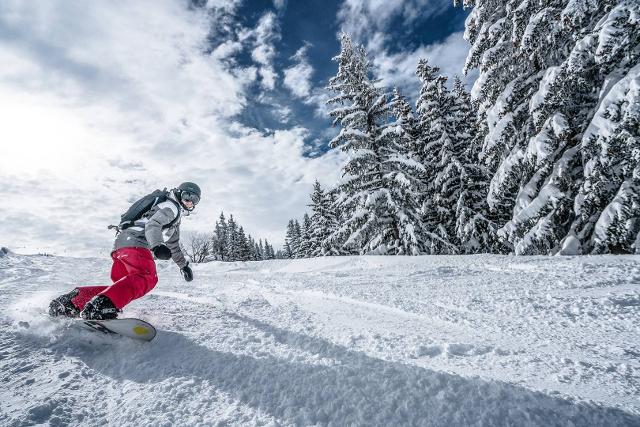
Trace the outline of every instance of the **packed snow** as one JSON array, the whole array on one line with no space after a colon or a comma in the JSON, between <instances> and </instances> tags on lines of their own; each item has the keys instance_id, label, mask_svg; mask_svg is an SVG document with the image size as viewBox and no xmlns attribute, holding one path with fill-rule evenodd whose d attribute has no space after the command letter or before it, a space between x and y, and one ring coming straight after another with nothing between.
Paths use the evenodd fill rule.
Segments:
<instances>
[{"instance_id":1,"label":"packed snow","mask_svg":"<svg viewBox=\"0 0 640 427\"><path fill-rule=\"evenodd\" d=\"M194 266L195 281L186 284L173 263L159 262L160 282L152 293L126 307L122 316L143 318L158 327L158 337L148 343L83 330L70 320L51 320L44 313L51 298L76 286L108 283L109 260L19 255L8 251L0 260L0 426L50 425L216 425L223 426L454 425L639 426L640 420L640 268L636 256L532 257L496 256L340 257L237 263L208 263Z\"/></svg>"}]
</instances>

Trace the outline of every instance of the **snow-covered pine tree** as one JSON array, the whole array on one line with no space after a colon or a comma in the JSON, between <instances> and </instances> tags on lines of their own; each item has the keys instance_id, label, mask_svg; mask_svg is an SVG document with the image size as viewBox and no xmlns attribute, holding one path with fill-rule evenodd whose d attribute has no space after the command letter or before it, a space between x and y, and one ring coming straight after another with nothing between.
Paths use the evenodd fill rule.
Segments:
<instances>
[{"instance_id":1,"label":"snow-covered pine tree","mask_svg":"<svg viewBox=\"0 0 640 427\"><path fill-rule=\"evenodd\" d=\"M596 110L614 83L628 73L638 63L638 2L633 0L599 1L575 0L520 1L468 0L465 5L474 7L467 21L465 35L472 44L465 69L479 68L480 74L472 92L480 107L479 115L486 120L488 132L484 142L482 157L493 173L488 200L500 220L508 219L501 231L514 245L517 254L556 252L560 247L560 241L567 233L580 206L572 210L573 201L584 174L592 171L582 168L584 150L589 144L583 137ZM569 236L590 249L595 214L580 214L581 218L573 222Z\"/></svg>"},{"instance_id":2,"label":"snow-covered pine tree","mask_svg":"<svg viewBox=\"0 0 640 427\"><path fill-rule=\"evenodd\" d=\"M258 239L258 244L256 252L256 257L258 260L262 260L265 259L264 254L264 246L262 243L262 239Z\"/></svg>"},{"instance_id":3,"label":"snow-covered pine tree","mask_svg":"<svg viewBox=\"0 0 640 427\"><path fill-rule=\"evenodd\" d=\"M599 91L598 106L582 138L581 144L585 178L575 202L576 219L567 240L579 239L578 253L640 253L640 136L640 19L640 3L631 1L621 1L607 13L595 13L595 8L580 15L574 12L566 16L573 18L572 22L584 15L589 16L591 21L597 22L593 29L582 38L582 44L575 47L573 53L574 67L579 68L590 66L599 70L598 79L603 89Z\"/></svg>"},{"instance_id":4,"label":"snow-covered pine tree","mask_svg":"<svg viewBox=\"0 0 640 427\"><path fill-rule=\"evenodd\" d=\"M254 239L253 246L253 250L255 255L255 259L256 261L260 261L266 259L264 256L263 252L261 251L260 244L261 239L259 239L257 243Z\"/></svg>"},{"instance_id":5,"label":"snow-covered pine tree","mask_svg":"<svg viewBox=\"0 0 640 427\"><path fill-rule=\"evenodd\" d=\"M269 246L270 250L270 259L275 259L276 257L276 251L274 249L273 245L270 244Z\"/></svg>"},{"instance_id":6,"label":"snow-covered pine tree","mask_svg":"<svg viewBox=\"0 0 640 427\"><path fill-rule=\"evenodd\" d=\"M216 260L227 261L227 238L228 228L226 220L223 211L220 215L219 220L216 222L213 237L213 243L212 252Z\"/></svg>"},{"instance_id":7,"label":"snow-covered pine tree","mask_svg":"<svg viewBox=\"0 0 640 427\"><path fill-rule=\"evenodd\" d=\"M479 161L480 144L483 137L478 130L477 121L477 113L469 93L458 76L456 75L451 93L452 99L451 125L454 132L453 136L457 150L455 154L459 162L460 169L458 198L455 204L455 233L461 253L500 252L501 247L496 240L496 226L488 217L488 206L486 202L489 180L488 171Z\"/></svg>"},{"instance_id":8,"label":"snow-covered pine tree","mask_svg":"<svg viewBox=\"0 0 640 427\"><path fill-rule=\"evenodd\" d=\"M246 261L253 261L257 260L255 256L254 249L254 243L253 239L250 235L246 235L245 238L244 243L244 247L243 249L246 255Z\"/></svg>"},{"instance_id":9,"label":"snow-covered pine tree","mask_svg":"<svg viewBox=\"0 0 640 427\"><path fill-rule=\"evenodd\" d=\"M303 258L302 251L302 230L299 221L296 219L294 219L293 224L293 228L294 234L293 232L292 249L294 258Z\"/></svg>"},{"instance_id":10,"label":"snow-covered pine tree","mask_svg":"<svg viewBox=\"0 0 640 427\"><path fill-rule=\"evenodd\" d=\"M392 254L399 254L418 255L421 251L421 244L424 238L424 232L420 212L420 192L426 183L424 179L425 168L419 160L419 131L418 124L410 104L397 88L395 87L390 104L393 121L384 127L379 138L380 151L382 155L383 187L387 193L387 203L394 221L389 223L387 253ZM397 236L394 241L391 236Z\"/></svg>"},{"instance_id":11,"label":"snow-covered pine tree","mask_svg":"<svg viewBox=\"0 0 640 427\"><path fill-rule=\"evenodd\" d=\"M388 96L371 78L371 68L364 47L354 44L348 35L342 34L341 39L341 52L332 59L338 63L338 72L330 81L328 88L337 95L327 103L334 106L329 114L341 128L339 135L329 143L332 148L339 147L350 156L343 168L343 176L338 188L339 192L337 203L344 220L328 240L341 246L346 250L361 253L399 254L403 248L399 243L401 233L419 227L410 223L411 219L406 217L402 201L395 199L390 184L395 177L394 173L400 156L389 144L390 137L383 134L388 118L390 107L387 100Z\"/></svg>"},{"instance_id":12,"label":"snow-covered pine tree","mask_svg":"<svg viewBox=\"0 0 640 427\"><path fill-rule=\"evenodd\" d=\"M274 259L275 255L273 248L269 243L267 239L265 239L264 242L264 252L263 259L267 260L272 259Z\"/></svg>"},{"instance_id":13,"label":"snow-covered pine tree","mask_svg":"<svg viewBox=\"0 0 640 427\"><path fill-rule=\"evenodd\" d=\"M338 147L349 154L349 159L343 170L343 179L339 186L338 202L345 216L345 220L331 238L349 249L362 253L377 249L378 245L383 244L378 237L378 229L377 213L371 211L378 205L372 193L377 189L382 177L381 162L376 149L376 140L386 119L387 108L384 95L370 79L370 66L364 47L354 44L348 35L341 35L341 52L332 59L338 63L338 72L330 81L328 88L338 95L328 101L328 105L336 105L329 114L334 120L334 126L339 124L341 128L339 135L330 142L331 148Z\"/></svg>"},{"instance_id":14,"label":"snow-covered pine tree","mask_svg":"<svg viewBox=\"0 0 640 427\"><path fill-rule=\"evenodd\" d=\"M311 249L311 221L309 216L306 212L303 218L303 222L301 225L300 250L299 258L305 258L310 257Z\"/></svg>"},{"instance_id":15,"label":"snow-covered pine tree","mask_svg":"<svg viewBox=\"0 0 640 427\"><path fill-rule=\"evenodd\" d=\"M238 225L231 214L227 224L227 240L226 244L227 260L230 261L235 261L239 260L240 254L239 240L238 233Z\"/></svg>"},{"instance_id":16,"label":"snow-covered pine tree","mask_svg":"<svg viewBox=\"0 0 640 427\"><path fill-rule=\"evenodd\" d=\"M348 212L344 211L339 200L340 189L337 187L326 189L325 191L325 195L329 209L328 223L333 231L329 237L322 242L322 247L323 255L327 256L336 255L353 255L359 253L345 246L339 239L335 239L334 236L338 235L337 231L340 227L347 219Z\"/></svg>"},{"instance_id":17,"label":"snow-covered pine tree","mask_svg":"<svg viewBox=\"0 0 640 427\"><path fill-rule=\"evenodd\" d=\"M290 219L288 223L287 228L285 240L284 250L283 250L285 258L295 258L295 229L294 220Z\"/></svg>"},{"instance_id":18,"label":"snow-covered pine tree","mask_svg":"<svg viewBox=\"0 0 640 427\"><path fill-rule=\"evenodd\" d=\"M331 245L330 237L338 228L337 220L333 206L333 202L331 192L325 192L318 181L316 180L310 197L312 202L308 205L311 209L310 254L309 256L313 257L333 255L338 255L339 251Z\"/></svg>"},{"instance_id":19,"label":"snow-covered pine tree","mask_svg":"<svg viewBox=\"0 0 640 427\"><path fill-rule=\"evenodd\" d=\"M249 260L254 261L255 261L259 260L256 255L255 246L255 241L253 237L249 234L247 236L247 246L249 253Z\"/></svg>"},{"instance_id":20,"label":"snow-covered pine tree","mask_svg":"<svg viewBox=\"0 0 640 427\"><path fill-rule=\"evenodd\" d=\"M238 232L237 237L238 235L237 246L237 260L242 261L246 261L249 255L248 252L247 240L246 235L242 226L238 224Z\"/></svg>"},{"instance_id":21,"label":"snow-covered pine tree","mask_svg":"<svg viewBox=\"0 0 640 427\"><path fill-rule=\"evenodd\" d=\"M640 208L640 66L636 66L635 75L630 75L618 81L600 107L592 123L599 125L587 131L583 144L586 161L586 177L576 202L577 216L575 231L583 243L582 251L598 253L639 253Z\"/></svg>"},{"instance_id":22,"label":"snow-covered pine tree","mask_svg":"<svg viewBox=\"0 0 640 427\"><path fill-rule=\"evenodd\" d=\"M455 212L453 207L457 200L447 203L446 189L448 184L446 172L449 165L445 162L453 146L451 124L451 97L446 86L446 77L439 74L439 68L430 66L426 60L421 59L418 64L416 72L422 83L416 107L420 132L419 148L417 153L418 159L423 166L423 180L426 184L422 189L420 197L424 235L422 244L425 252L432 254L447 254L457 253L455 229Z\"/></svg>"},{"instance_id":23,"label":"snow-covered pine tree","mask_svg":"<svg viewBox=\"0 0 640 427\"><path fill-rule=\"evenodd\" d=\"M465 1L465 6L474 5L466 24L465 36L472 44L465 66L465 72L477 67L481 73L474 86L472 93L479 106L479 116L486 121L487 132L480 157L491 171L492 178L487 199L492 212L501 227L513 218L516 202L522 183L529 180L523 174L525 150L532 131L530 122L529 101L535 92L544 69L549 65L547 56L555 55L561 48L551 48L557 35L550 21L555 13L553 3L548 1L526 1L522 2L483 0ZM506 235L512 242L519 238L512 232ZM528 25L532 17L532 26Z\"/></svg>"},{"instance_id":24,"label":"snow-covered pine tree","mask_svg":"<svg viewBox=\"0 0 640 427\"><path fill-rule=\"evenodd\" d=\"M237 260L246 261L250 260L251 256L251 252L248 241L242 226L239 226L238 232L237 251Z\"/></svg>"},{"instance_id":25,"label":"snow-covered pine tree","mask_svg":"<svg viewBox=\"0 0 640 427\"><path fill-rule=\"evenodd\" d=\"M310 256L315 257L322 255L321 242L331 234L331 232L326 225L326 218L324 214L325 210L329 208L329 206L324 207L323 203L325 199L324 192L318 180L315 180L312 192L310 196L312 202L307 206L311 208L311 227L309 241Z\"/></svg>"},{"instance_id":26,"label":"snow-covered pine tree","mask_svg":"<svg viewBox=\"0 0 640 427\"><path fill-rule=\"evenodd\" d=\"M253 244L253 250L254 258L256 261L260 261L261 260L260 253L260 249L258 244L254 239Z\"/></svg>"}]
</instances>

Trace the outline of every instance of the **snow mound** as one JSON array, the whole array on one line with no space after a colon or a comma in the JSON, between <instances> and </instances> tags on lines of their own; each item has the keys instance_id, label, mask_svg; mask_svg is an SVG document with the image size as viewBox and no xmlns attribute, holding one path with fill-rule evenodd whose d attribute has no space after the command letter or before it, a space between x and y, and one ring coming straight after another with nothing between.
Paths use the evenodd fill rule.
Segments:
<instances>
[{"instance_id":1,"label":"snow mound","mask_svg":"<svg viewBox=\"0 0 640 427\"><path fill-rule=\"evenodd\" d=\"M580 241L573 235L568 235L562 243L562 247L559 253L561 255L571 256L574 255L579 255L582 253Z\"/></svg>"}]
</instances>

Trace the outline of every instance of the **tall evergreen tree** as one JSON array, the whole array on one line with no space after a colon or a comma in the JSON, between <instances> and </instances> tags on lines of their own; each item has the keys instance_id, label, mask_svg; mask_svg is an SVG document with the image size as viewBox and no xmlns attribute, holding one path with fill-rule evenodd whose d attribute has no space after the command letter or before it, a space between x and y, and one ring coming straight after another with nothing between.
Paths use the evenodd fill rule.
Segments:
<instances>
[{"instance_id":1,"label":"tall evergreen tree","mask_svg":"<svg viewBox=\"0 0 640 427\"><path fill-rule=\"evenodd\" d=\"M249 234L248 236L247 234L247 246L249 253L249 260L254 261L258 261L260 260L257 254L255 249L256 243L253 237Z\"/></svg>"},{"instance_id":2,"label":"tall evergreen tree","mask_svg":"<svg viewBox=\"0 0 640 427\"><path fill-rule=\"evenodd\" d=\"M353 44L349 36L343 34L341 38L341 51L334 59L338 64L337 74L330 81L329 88L337 95L327 103L336 106L328 113L341 128L339 135L330 142L331 147L339 147L349 154L349 159L343 169L343 178L338 187L339 193L337 203L345 220L329 239L334 243L341 244L348 251L352 250L361 253L397 253L406 249L400 242L402 236L413 235L420 225L413 222L402 203L402 197L398 198L393 189L398 188L398 180L402 180L402 173L397 170L403 165L405 170L411 162L401 152L397 151L389 132L385 133L390 111L388 96L371 78L371 67L363 47ZM411 236L404 240L410 240L411 253L417 253L416 238Z\"/></svg>"},{"instance_id":3,"label":"tall evergreen tree","mask_svg":"<svg viewBox=\"0 0 640 427\"><path fill-rule=\"evenodd\" d=\"M303 222L301 226L300 248L299 252L300 258L306 258L311 256L311 221L309 216L306 212L303 218Z\"/></svg>"},{"instance_id":4,"label":"tall evergreen tree","mask_svg":"<svg viewBox=\"0 0 640 427\"><path fill-rule=\"evenodd\" d=\"M635 78L632 69L628 75L618 81L601 104L592 122L598 126L589 128L583 139L584 157L587 161L585 165L585 181L578 195L576 206L578 215L573 230L582 242L584 252L605 253L640 253L640 87L640 65L636 65Z\"/></svg>"},{"instance_id":5,"label":"tall evergreen tree","mask_svg":"<svg viewBox=\"0 0 640 427\"><path fill-rule=\"evenodd\" d=\"M314 184L313 190L310 196L312 202L308 205L312 210L311 220L310 243L310 256L338 255L340 253L338 249L333 246L330 237L338 228L337 220L334 209L331 193L323 190L317 179Z\"/></svg>"},{"instance_id":6,"label":"tall evergreen tree","mask_svg":"<svg viewBox=\"0 0 640 427\"><path fill-rule=\"evenodd\" d=\"M238 239L237 244L237 260L246 261L250 260L251 256L251 249L243 228L241 225L238 230L238 236L237 234Z\"/></svg>"},{"instance_id":7,"label":"tall evergreen tree","mask_svg":"<svg viewBox=\"0 0 640 427\"><path fill-rule=\"evenodd\" d=\"M332 59L338 63L338 72L331 80L328 88L338 95L329 100L329 104L338 104L329 114L334 120L334 125L340 124L341 128L339 135L330 142L331 147L339 147L349 154L349 160L343 169L343 180L339 187L339 196L338 201L347 219L334 234L332 238L357 251L365 252L375 249L380 243L378 237L378 215L375 209L378 205L376 192L382 177L382 170L376 140L386 119L387 107L384 94L370 79L370 65L363 46L354 45L349 36L344 33L341 37L341 52Z\"/></svg>"},{"instance_id":8,"label":"tall evergreen tree","mask_svg":"<svg viewBox=\"0 0 640 427\"><path fill-rule=\"evenodd\" d=\"M594 165L589 148L591 141L603 141L609 136L587 131L596 111L608 96L615 82L638 75L634 68L638 63L638 20L639 2L631 0L582 1L572 0L515 2L511 1L476 0L464 2L474 8L467 22L465 36L472 44L465 69L479 68L480 74L472 92L480 107L479 115L486 121L487 131L481 155L493 175L487 199L502 227L500 233L512 243L517 254L551 253L559 250L562 239L578 240L583 252L594 251L597 245L593 234L604 205L599 202L582 205L587 189L609 186L599 180L604 176ZM633 202L627 202L631 209L629 220L635 217ZM615 191L604 196L613 202Z\"/></svg>"},{"instance_id":9,"label":"tall evergreen tree","mask_svg":"<svg viewBox=\"0 0 640 427\"><path fill-rule=\"evenodd\" d=\"M302 251L302 230L299 222L296 218L293 221L293 232L292 249L294 258L303 258Z\"/></svg>"},{"instance_id":10,"label":"tall evergreen tree","mask_svg":"<svg viewBox=\"0 0 640 427\"><path fill-rule=\"evenodd\" d=\"M382 155L383 183L384 190L387 194L387 204L391 219L382 234L387 236L387 254L404 254L415 255L421 253L421 242L425 236L419 210L420 191L425 184L424 175L425 168L419 160L419 131L418 124L410 104L396 87L390 103L392 121L384 127L379 140Z\"/></svg>"},{"instance_id":11,"label":"tall evergreen tree","mask_svg":"<svg viewBox=\"0 0 640 427\"><path fill-rule=\"evenodd\" d=\"M267 260L276 258L275 257L275 253L272 246L269 243L267 239L265 239L264 244L264 255L263 259Z\"/></svg>"},{"instance_id":12,"label":"tall evergreen tree","mask_svg":"<svg viewBox=\"0 0 640 427\"><path fill-rule=\"evenodd\" d=\"M416 109L418 114L420 134L419 150L417 155L424 168L424 176L423 181L427 183L424 187L420 198L422 206L422 221L425 229L423 242L424 250L431 254L457 253L457 248L455 244L455 226L450 215L451 205L447 206L447 201L444 195L448 182L445 173L449 165L445 162L451 151L453 142L450 122L452 105L450 96L446 84L446 77L439 75L439 68L430 66L425 59L419 61L416 73L422 83Z\"/></svg>"},{"instance_id":13,"label":"tall evergreen tree","mask_svg":"<svg viewBox=\"0 0 640 427\"><path fill-rule=\"evenodd\" d=\"M294 220L290 219L287 226L287 230L285 240L284 250L284 254L285 258L295 258L295 250L296 234Z\"/></svg>"},{"instance_id":14,"label":"tall evergreen tree","mask_svg":"<svg viewBox=\"0 0 640 427\"><path fill-rule=\"evenodd\" d=\"M227 224L228 228L226 249L229 262L230 261L236 261L240 259L240 244L238 234L238 227L232 214L229 219Z\"/></svg>"},{"instance_id":15,"label":"tall evergreen tree","mask_svg":"<svg viewBox=\"0 0 640 427\"><path fill-rule=\"evenodd\" d=\"M262 243L262 239L261 239L259 240L258 241L258 248L257 255L258 259L262 260L266 259L264 250L264 246Z\"/></svg>"},{"instance_id":16,"label":"tall evergreen tree","mask_svg":"<svg viewBox=\"0 0 640 427\"><path fill-rule=\"evenodd\" d=\"M479 162L482 135L478 128L477 113L469 93L460 79L456 76L453 83L451 126L453 130L459 170L457 200L455 204L455 233L460 253L501 252L502 246L497 242L496 229L496 224L489 219L490 215L486 199L488 191L489 177L487 169Z\"/></svg>"},{"instance_id":17,"label":"tall evergreen tree","mask_svg":"<svg viewBox=\"0 0 640 427\"><path fill-rule=\"evenodd\" d=\"M222 212L215 226L213 238L213 245L212 251L216 259L223 261L227 261L227 239L228 229L226 220L223 212Z\"/></svg>"},{"instance_id":18,"label":"tall evergreen tree","mask_svg":"<svg viewBox=\"0 0 640 427\"><path fill-rule=\"evenodd\" d=\"M579 253L621 253L639 252L640 191L638 186L640 151L640 23L637 18L640 14L640 3L632 1L620 1L610 10L602 5L586 10L567 13L567 18L572 18L569 24L576 28L581 28L584 36L576 46L565 69L573 75L586 75L585 70L596 70L594 81L587 82L595 86L600 85L602 89L597 92L597 108L581 139L581 154L585 179L579 191L574 206L576 216L568 238L577 238L580 243ZM596 23L589 32L585 31L585 22Z\"/></svg>"},{"instance_id":19,"label":"tall evergreen tree","mask_svg":"<svg viewBox=\"0 0 640 427\"><path fill-rule=\"evenodd\" d=\"M310 256L315 257L322 255L322 242L333 232L328 228L326 212L327 213L329 209L328 205L324 206L325 198L325 194L319 182L316 180L310 197L312 202L308 205L311 209L311 223L309 239L309 244Z\"/></svg>"}]
</instances>

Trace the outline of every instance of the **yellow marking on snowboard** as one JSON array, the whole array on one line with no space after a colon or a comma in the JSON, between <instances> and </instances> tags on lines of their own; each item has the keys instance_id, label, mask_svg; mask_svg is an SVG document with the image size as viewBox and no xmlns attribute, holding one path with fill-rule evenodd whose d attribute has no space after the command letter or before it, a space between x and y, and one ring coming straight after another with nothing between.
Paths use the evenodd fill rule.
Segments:
<instances>
[{"instance_id":1,"label":"yellow marking on snowboard","mask_svg":"<svg viewBox=\"0 0 640 427\"><path fill-rule=\"evenodd\" d=\"M133 328L133 332L137 335L145 335L149 333L149 329L145 327L141 326L136 326Z\"/></svg>"}]
</instances>

